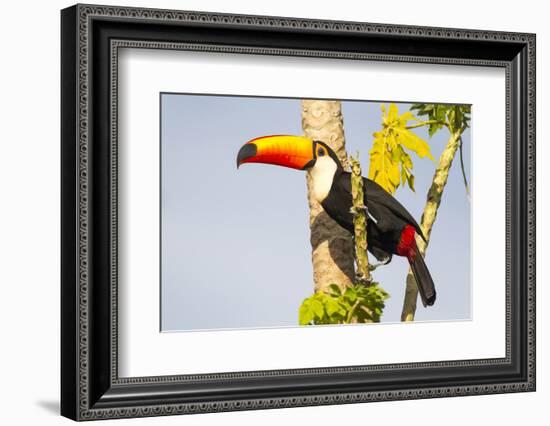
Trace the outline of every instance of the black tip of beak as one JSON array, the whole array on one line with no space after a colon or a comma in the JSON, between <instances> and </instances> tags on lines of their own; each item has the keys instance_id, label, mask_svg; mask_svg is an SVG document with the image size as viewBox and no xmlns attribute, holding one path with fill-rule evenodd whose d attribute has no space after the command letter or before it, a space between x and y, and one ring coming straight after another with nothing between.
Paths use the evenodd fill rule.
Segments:
<instances>
[{"instance_id":1,"label":"black tip of beak","mask_svg":"<svg viewBox=\"0 0 550 426\"><path fill-rule=\"evenodd\" d=\"M257 152L257 146L253 143L246 143L239 151L237 157L237 168L247 159L255 156Z\"/></svg>"}]
</instances>

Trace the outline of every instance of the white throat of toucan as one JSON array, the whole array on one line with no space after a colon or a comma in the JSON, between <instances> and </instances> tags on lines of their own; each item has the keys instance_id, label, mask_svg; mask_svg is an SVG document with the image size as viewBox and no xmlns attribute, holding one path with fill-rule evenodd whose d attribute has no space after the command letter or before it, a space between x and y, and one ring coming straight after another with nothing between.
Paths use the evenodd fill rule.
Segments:
<instances>
[{"instance_id":1,"label":"white throat of toucan","mask_svg":"<svg viewBox=\"0 0 550 426\"><path fill-rule=\"evenodd\" d=\"M310 170L310 174L312 181L312 191L315 199L318 203L322 203L328 195L332 186L333 180L338 167L334 160L328 155L317 157L314 167Z\"/></svg>"}]
</instances>

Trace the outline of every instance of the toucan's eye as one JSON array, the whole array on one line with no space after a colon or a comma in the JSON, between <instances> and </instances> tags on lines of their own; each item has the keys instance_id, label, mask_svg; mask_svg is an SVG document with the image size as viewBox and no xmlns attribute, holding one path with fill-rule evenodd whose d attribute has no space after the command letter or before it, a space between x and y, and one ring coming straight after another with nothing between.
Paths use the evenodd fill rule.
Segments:
<instances>
[{"instance_id":1,"label":"toucan's eye","mask_svg":"<svg viewBox=\"0 0 550 426\"><path fill-rule=\"evenodd\" d=\"M319 148L317 152L317 155L320 156L324 156L325 154L325 150L323 148Z\"/></svg>"}]
</instances>

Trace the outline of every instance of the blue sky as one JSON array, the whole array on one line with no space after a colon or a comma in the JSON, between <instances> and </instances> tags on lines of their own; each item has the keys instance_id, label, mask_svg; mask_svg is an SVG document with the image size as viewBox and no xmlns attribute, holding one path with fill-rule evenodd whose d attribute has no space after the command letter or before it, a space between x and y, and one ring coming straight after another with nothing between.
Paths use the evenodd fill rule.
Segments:
<instances>
[{"instance_id":1,"label":"blue sky","mask_svg":"<svg viewBox=\"0 0 550 426\"><path fill-rule=\"evenodd\" d=\"M161 276L161 330L166 331L225 328L297 326L298 309L303 299L311 295L313 288L305 176L304 172L273 166L251 164L236 170L235 159L239 149L248 139L269 134L302 134L300 100L291 99L161 94L161 151L162 155L161 188L162 243ZM433 230L426 260L436 285L439 297L433 307L425 308L419 303L416 320L468 320L471 314L470 263L470 204L466 195L457 157L452 168ZM381 116L380 102L342 101L347 151L353 153L359 151L364 173L368 171L368 154L373 140L372 133L380 128ZM374 277L391 296L386 305L382 322L399 322L408 267L406 259L395 256L389 265L376 269ZM407 188L399 188L395 195L419 222L436 166L435 162L413 156L416 193ZM419 128L417 134L429 141L434 159L438 160L449 136L445 128L429 140L426 128ZM468 180L470 175L470 133L468 129L464 135L464 161ZM401 103L398 110L403 114L411 105Z\"/></svg>"}]
</instances>

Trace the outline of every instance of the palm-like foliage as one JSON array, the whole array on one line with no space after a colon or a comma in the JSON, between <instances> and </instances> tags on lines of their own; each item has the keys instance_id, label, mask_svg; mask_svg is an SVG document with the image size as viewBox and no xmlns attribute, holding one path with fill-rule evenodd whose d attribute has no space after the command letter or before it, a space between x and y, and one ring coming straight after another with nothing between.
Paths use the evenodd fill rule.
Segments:
<instances>
[{"instance_id":1,"label":"palm-like foliage","mask_svg":"<svg viewBox=\"0 0 550 426\"><path fill-rule=\"evenodd\" d=\"M386 105L382 105L382 126L381 130L373 134L374 140L370 155L369 179L374 180L392 195L398 187L407 183L410 189L414 191L413 161L409 152L415 153L421 158L427 157L433 160L428 143L413 132L412 128L418 127L418 120L410 110L400 115L396 104L390 104L386 111ZM411 121L417 123L409 125Z\"/></svg>"}]
</instances>

